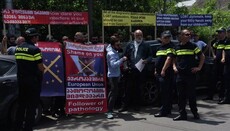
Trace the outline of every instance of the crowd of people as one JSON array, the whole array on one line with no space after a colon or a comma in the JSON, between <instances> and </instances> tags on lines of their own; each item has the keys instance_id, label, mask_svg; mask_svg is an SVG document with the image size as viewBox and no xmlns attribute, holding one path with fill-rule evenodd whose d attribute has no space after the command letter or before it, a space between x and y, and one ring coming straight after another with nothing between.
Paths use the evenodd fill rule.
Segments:
<instances>
[{"instance_id":1,"label":"crowd of people","mask_svg":"<svg viewBox=\"0 0 230 131\"><path fill-rule=\"evenodd\" d=\"M207 44L199 39L199 34L187 29L184 29L177 34L178 44L171 43L172 35L170 31L163 31L159 39L160 45L155 53L156 55L154 74L159 84L162 105L158 113L153 116L158 117L165 117L171 114L172 106L172 92L176 85L178 99L179 115L173 119L174 121L181 120L187 120L187 113L185 109L188 98L191 111L193 113L194 119L200 119L197 107L195 86L196 76L197 72L201 71L205 60L205 54L209 48L211 49L214 61L213 71L210 77L211 82L209 82L207 96L204 100L213 100L214 96L217 90L216 84L221 81L221 87L219 92L219 100L218 104L230 104L230 89L229 85L230 65L230 29L221 28L216 30L217 34L211 45ZM149 73L144 70L139 70L136 63L140 63L143 67L152 61L153 53L149 45L145 42L142 31L138 29L133 33L134 39L133 41L129 42L123 52L121 54L121 42L118 35L114 35L110 37L110 42L106 47L107 75L110 86L108 97L108 109L107 118L112 120L114 112L113 112L119 90L119 83L121 75L121 71L120 67L125 63L128 71L127 80L121 106L118 112L128 111L131 107L136 111L141 111L141 105L142 83L145 82L146 74ZM42 60L41 51L34 44L38 41L39 35L35 28L30 28L25 31L26 36L20 36L16 38L15 36L3 37L1 45L1 54L15 55L18 67L19 99L19 109L17 113L17 117L15 127L15 131L20 129L20 127L23 123L25 111L29 112L25 117L25 128L31 131L34 121L35 107L38 100L41 87L42 73L44 69L42 65ZM64 101L61 105L58 101L63 101L64 98L55 98L54 101L53 111L54 116L58 117L57 110L62 110L62 114L64 114ZM82 32L76 32L73 42L85 44L84 36ZM98 37L92 37L91 42L87 42L87 44L97 44L99 41ZM62 42L70 40L68 36L62 36ZM152 39L149 35L146 40ZM27 70L31 68L30 72L23 70ZM29 78L31 82L27 82Z\"/></svg>"},{"instance_id":2,"label":"crowd of people","mask_svg":"<svg viewBox=\"0 0 230 131\"><path fill-rule=\"evenodd\" d=\"M205 59L208 49L214 61L213 67L211 70L211 74L208 79L210 81L207 86L208 86L207 97L202 100L213 100L216 93L220 94L218 104L230 104L230 99L229 75L229 64L230 58L229 53L230 33L230 29L221 28L216 30L216 34L210 45L199 39L199 33L186 29L179 32L177 36L178 44L171 42L172 38L172 35L170 31L165 31L161 33L161 36L158 40L161 44L155 53L156 58L155 65L155 72L154 74L159 84L158 85L160 89L161 99L161 107L159 112L154 115L156 117L165 117L171 114L172 106L172 93L176 85L176 90L178 99L179 115L173 119L174 121L181 120L187 120L187 113L185 109L188 98L191 111L195 119L200 119L198 112L196 100L196 77L198 72L202 71ZM108 98L109 102L109 110L106 117L109 119L113 118L113 111L111 106L114 106L114 100L117 96L118 85L114 82L118 82L121 75L119 65L125 62L128 66L127 85L125 85L125 89L121 107L117 112L122 112L132 108L136 111L140 111L141 86L145 81L147 72L138 70L136 64L141 61L143 65L144 65L150 62L153 55L148 44L145 43L143 39L143 34L141 30L136 30L134 33L134 40L128 44L120 57L119 57L119 51L118 47L120 42L119 37L113 36L111 38L110 50L107 50L108 75L111 88ZM217 85L221 82L220 89L217 89ZM116 70L116 73L112 72ZM116 74L114 76L110 74Z\"/></svg>"}]
</instances>

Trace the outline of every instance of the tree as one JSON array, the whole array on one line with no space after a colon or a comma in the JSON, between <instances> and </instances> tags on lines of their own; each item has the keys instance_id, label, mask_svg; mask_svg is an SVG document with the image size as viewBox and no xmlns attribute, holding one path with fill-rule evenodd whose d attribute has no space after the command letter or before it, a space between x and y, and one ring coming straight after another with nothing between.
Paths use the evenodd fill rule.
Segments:
<instances>
[{"instance_id":1,"label":"tree","mask_svg":"<svg viewBox=\"0 0 230 131\"><path fill-rule=\"evenodd\" d=\"M223 27L225 28L230 27L230 18L229 20L230 15L230 11L218 10L217 7L217 0L210 0L205 2L204 8L198 8L194 7L190 12L192 14L212 14L213 16L213 23L212 28L208 27L193 27L192 29L195 31L200 33L202 38L206 41L208 41L211 35L215 33L215 32L218 28Z\"/></svg>"}]
</instances>

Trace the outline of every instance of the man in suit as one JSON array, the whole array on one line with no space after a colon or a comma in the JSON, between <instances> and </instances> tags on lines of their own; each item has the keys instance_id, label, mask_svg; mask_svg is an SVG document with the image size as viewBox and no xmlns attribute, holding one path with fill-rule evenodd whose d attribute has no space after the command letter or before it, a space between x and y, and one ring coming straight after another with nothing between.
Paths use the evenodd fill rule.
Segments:
<instances>
[{"instance_id":1,"label":"man in suit","mask_svg":"<svg viewBox=\"0 0 230 131\"><path fill-rule=\"evenodd\" d=\"M127 57L127 63L129 70L127 87L125 87L125 91L121 109L118 111L121 112L126 111L128 108L128 104L131 100L134 104L135 102L134 109L134 110L138 111L140 110L141 100L141 95L142 89L141 91L141 86L144 82L145 78L145 74L146 74L144 70L141 71L137 69L138 68L134 65L137 63L141 60L142 62L142 64L147 64L151 59L151 51L149 45L143 41L143 34L141 30L136 30L134 33L134 41L130 42L127 46L125 51L123 55Z\"/></svg>"}]
</instances>

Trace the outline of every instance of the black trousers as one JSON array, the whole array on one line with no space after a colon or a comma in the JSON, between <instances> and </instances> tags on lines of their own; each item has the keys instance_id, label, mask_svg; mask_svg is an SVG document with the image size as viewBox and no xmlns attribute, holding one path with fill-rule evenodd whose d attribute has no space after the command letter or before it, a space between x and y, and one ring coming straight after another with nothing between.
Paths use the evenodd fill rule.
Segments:
<instances>
[{"instance_id":1,"label":"black trousers","mask_svg":"<svg viewBox=\"0 0 230 131\"><path fill-rule=\"evenodd\" d=\"M127 75L127 82L124 88L125 88L124 91L124 95L122 101L122 107L126 107L130 104L135 104L132 106L139 107L141 106L142 95L142 91L141 87L144 82L145 79L144 72L141 72L137 69L131 69L129 73Z\"/></svg>"},{"instance_id":2,"label":"black trousers","mask_svg":"<svg viewBox=\"0 0 230 131\"><path fill-rule=\"evenodd\" d=\"M117 98L119 89L118 85L119 81L119 77L111 77L110 79L109 77L110 87L111 87L108 95L108 112L113 112L113 109Z\"/></svg>"},{"instance_id":3,"label":"black trousers","mask_svg":"<svg viewBox=\"0 0 230 131\"><path fill-rule=\"evenodd\" d=\"M189 100L189 104L192 114L197 113L198 109L197 108L196 97L195 84L196 78L195 74L193 75L186 75L178 74L177 77L176 82L178 93L178 99L179 113L182 115L187 115L185 108L186 107L187 99Z\"/></svg>"},{"instance_id":4,"label":"black trousers","mask_svg":"<svg viewBox=\"0 0 230 131\"><path fill-rule=\"evenodd\" d=\"M38 81L40 80L34 77L27 77L25 78L18 78L19 91L18 102L18 107L16 115L16 119L15 123L14 128L15 131L20 131L23 125L23 121L25 121L24 130L25 131L32 131L35 121L35 114L37 105L39 104L41 87L41 82Z\"/></svg>"},{"instance_id":5,"label":"black trousers","mask_svg":"<svg viewBox=\"0 0 230 131\"><path fill-rule=\"evenodd\" d=\"M211 97L213 97L216 92L218 91L219 98L223 98L224 96L224 79L223 75L224 69L224 64L215 61L213 66L213 70L210 72L212 72L210 77L211 77L209 84L208 96ZM219 91L217 89L217 82L220 81L221 83L221 85Z\"/></svg>"},{"instance_id":6,"label":"black trousers","mask_svg":"<svg viewBox=\"0 0 230 131\"><path fill-rule=\"evenodd\" d=\"M172 75L174 74L168 74L164 77L159 76L158 79L160 88L161 102L162 106L161 107L160 112L164 114L164 113L167 114L171 112L172 104L172 98L173 82L173 77Z\"/></svg>"}]
</instances>

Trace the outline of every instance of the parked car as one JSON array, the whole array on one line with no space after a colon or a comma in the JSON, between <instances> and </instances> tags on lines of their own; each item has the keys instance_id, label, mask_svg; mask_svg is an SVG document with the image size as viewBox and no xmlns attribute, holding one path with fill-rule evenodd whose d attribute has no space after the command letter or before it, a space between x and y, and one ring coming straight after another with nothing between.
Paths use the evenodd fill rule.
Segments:
<instances>
[{"instance_id":1,"label":"parked car","mask_svg":"<svg viewBox=\"0 0 230 131\"><path fill-rule=\"evenodd\" d=\"M17 101L18 97L17 75L17 70L15 57L10 55L0 55L0 117L0 121L5 121L3 122L11 123L15 120L16 110L18 105ZM41 117L42 111L42 107L40 103L36 110L36 123Z\"/></svg>"}]
</instances>

